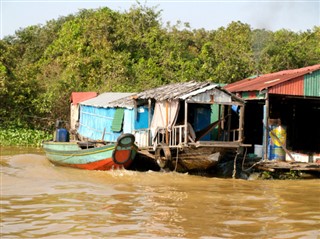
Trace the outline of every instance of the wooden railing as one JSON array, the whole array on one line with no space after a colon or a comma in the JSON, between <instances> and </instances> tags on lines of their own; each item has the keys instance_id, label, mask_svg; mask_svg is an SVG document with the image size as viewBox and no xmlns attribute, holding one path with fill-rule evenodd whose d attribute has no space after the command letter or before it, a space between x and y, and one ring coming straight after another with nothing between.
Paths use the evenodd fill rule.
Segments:
<instances>
[{"instance_id":1,"label":"wooden railing","mask_svg":"<svg viewBox=\"0 0 320 239\"><path fill-rule=\"evenodd\" d=\"M165 143L171 147L176 147L181 146L184 142L184 138L185 126L183 125L178 125L173 127L172 126L172 130L166 132L166 128L158 128L156 133L156 137L151 136L151 131L148 127L148 129L140 129L135 131L136 144L141 148L152 147L159 144L160 143ZM168 136L165 135L168 134Z\"/></svg>"},{"instance_id":2,"label":"wooden railing","mask_svg":"<svg viewBox=\"0 0 320 239\"><path fill-rule=\"evenodd\" d=\"M150 129L148 128L146 129L141 129L137 130L134 132L135 138L135 142L139 148L147 148L151 146L150 143L151 142L150 137Z\"/></svg>"},{"instance_id":3,"label":"wooden railing","mask_svg":"<svg viewBox=\"0 0 320 239\"><path fill-rule=\"evenodd\" d=\"M226 130L225 133L221 139L221 141L231 142L235 142L239 141L239 133L240 129L234 129L229 131L230 133L229 137L228 134L228 133Z\"/></svg>"},{"instance_id":4,"label":"wooden railing","mask_svg":"<svg viewBox=\"0 0 320 239\"><path fill-rule=\"evenodd\" d=\"M192 141L189 136L186 143L185 136L185 125L177 125L172 127L172 130L166 132L166 128L158 128L156 135L156 137L152 137L150 128L144 129L140 129L135 131L136 143L140 148L152 148L157 145L161 143L165 143L171 148L175 148L180 147L185 144ZM239 141L239 133L240 129L229 130L229 137L227 133L222 136L219 141L224 142L235 142Z\"/></svg>"}]
</instances>

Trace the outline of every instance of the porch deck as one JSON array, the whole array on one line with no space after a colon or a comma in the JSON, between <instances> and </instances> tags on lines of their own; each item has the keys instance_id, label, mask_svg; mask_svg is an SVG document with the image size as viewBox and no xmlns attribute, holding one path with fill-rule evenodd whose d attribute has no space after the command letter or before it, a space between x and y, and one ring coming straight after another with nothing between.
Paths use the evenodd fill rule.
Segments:
<instances>
[{"instance_id":1,"label":"porch deck","mask_svg":"<svg viewBox=\"0 0 320 239\"><path fill-rule=\"evenodd\" d=\"M253 145L249 144L244 144L240 142L234 141L198 141L194 143L189 143L190 146L199 147L209 147L226 148L233 148L246 147L250 147Z\"/></svg>"}]
</instances>

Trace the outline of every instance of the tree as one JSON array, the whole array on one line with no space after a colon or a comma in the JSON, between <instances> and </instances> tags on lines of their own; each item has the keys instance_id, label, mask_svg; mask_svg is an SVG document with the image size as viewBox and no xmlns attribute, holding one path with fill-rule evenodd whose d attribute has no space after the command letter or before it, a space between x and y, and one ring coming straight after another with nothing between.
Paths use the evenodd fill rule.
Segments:
<instances>
[{"instance_id":1,"label":"tree","mask_svg":"<svg viewBox=\"0 0 320 239\"><path fill-rule=\"evenodd\" d=\"M231 83L258 73L266 73L316 64L320 62L320 28L316 27L309 31L297 33L286 30L273 32L262 29L252 30L248 24L232 21L226 28L222 27L214 31L208 31L204 29L191 29L189 24L180 22L163 27L161 21L161 11L138 4L127 11L122 13L106 8L91 10L81 10L76 14L49 21L44 25L37 25L18 30L15 35L6 37L0 41L0 91L1 103L0 114L2 122L9 122L13 119L24 125L37 126L39 122L34 119L47 118L54 119L58 118L69 119L69 98L72 91L95 91L99 93L112 91L137 92L169 83L194 80L199 81L210 81L218 83Z\"/></svg>"},{"instance_id":2,"label":"tree","mask_svg":"<svg viewBox=\"0 0 320 239\"><path fill-rule=\"evenodd\" d=\"M222 27L217 30L215 34L213 42L214 56L214 60L217 64L215 69L214 74L215 81L222 83L231 83L244 78L251 74L254 70L254 65L252 48L251 37L251 30L249 24L244 24L240 22L231 22L227 28Z\"/></svg>"}]
</instances>

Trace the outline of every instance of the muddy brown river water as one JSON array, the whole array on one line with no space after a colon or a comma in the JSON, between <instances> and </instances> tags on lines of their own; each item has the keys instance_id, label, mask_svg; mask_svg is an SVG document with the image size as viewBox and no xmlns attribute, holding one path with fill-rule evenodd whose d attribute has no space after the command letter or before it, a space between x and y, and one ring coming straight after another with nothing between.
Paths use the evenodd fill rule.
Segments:
<instances>
[{"instance_id":1,"label":"muddy brown river water","mask_svg":"<svg viewBox=\"0 0 320 239\"><path fill-rule=\"evenodd\" d=\"M1 238L204 238L235 238L239 239L262 238L298 238L315 239L320 238L320 180L272 180L268 181L256 180L229 179L211 178L171 172L167 173L150 171L146 172L119 170L105 172L101 171L87 171L53 166L46 158L41 149L7 148L1 147Z\"/></svg>"}]
</instances>

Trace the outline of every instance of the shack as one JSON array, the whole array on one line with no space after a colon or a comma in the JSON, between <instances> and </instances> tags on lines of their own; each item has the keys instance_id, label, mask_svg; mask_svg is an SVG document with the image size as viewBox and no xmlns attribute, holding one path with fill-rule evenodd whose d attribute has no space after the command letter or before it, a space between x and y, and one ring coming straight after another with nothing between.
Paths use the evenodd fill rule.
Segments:
<instances>
[{"instance_id":1,"label":"shack","mask_svg":"<svg viewBox=\"0 0 320 239\"><path fill-rule=\"evenodd\" d=\"M123 133L130 133L133 131L134 119L134 106L132 100L130 102L130 96L134 95L134 93L119 93L109 92L98 95L98 96L88 100L80 102L80 112L78 133L81 139L92 140L97 140L109 142L116 142L117 138ZM118 100L124 98L129 98L127 104L118 103Z\"/></svg>"},{"instance_id":2,"label":"shack","mask_svg":"<svg viewBox=\"0 0 320 239\"><path fill-rule=\"evenodd\" d=\"M221 158L229 152L235 156L243 152L242 149L248 145L243 144L243 136L244 110L245 102L240 98L215 84L207 82L197 82L191 81L166 85L139 93L133 96L135 108L144 109L142 113L136 110L136 118L143 122L143 127L135 128L134 133L140 150L139 154L155 160L161 168L183 172L195 170L206 170L216 165Z\"/></svg>"},{"instance_id":3,"label":"shack","mask_svg":"<svg viewBox=\"0 0 320 239\"><path fill-rule=\"evenodd\" d=\"M248 152L258 154L263 160L273 159L274 148L270 147L272 143L272 130L274 126L281 126L283 130L285 138L284 142L280 143L281 149L285 156L284 160L298 161L302 162L311 163L320 162L320 79L320 64L297 69L287 70L261 75L256 75L228 85L224 88L246 101L246 106L244 112L245 123L244 136L244 143L252 145ZM261 147L261 151L257 150Z\"/></svg>"},{"instance_id":4,"label":"shack","mask_svg":"<svg viewBox=\"0 0 320 239\"><path fill-rule=\"evenodd\" d=\"M75 131L78 125L77 126L79 119L79 112L80 107L79 103L86 100L93 98L97 96L97 93L95 92L72 92L71 96L70 97L70 131Z\"/></svg>"}]
</instances>

